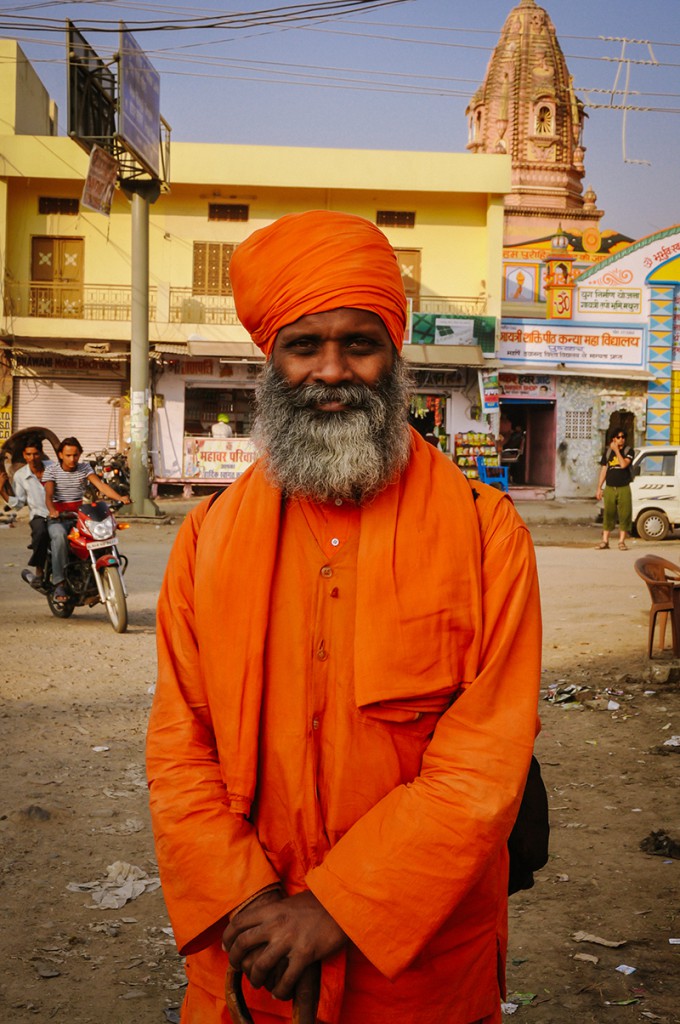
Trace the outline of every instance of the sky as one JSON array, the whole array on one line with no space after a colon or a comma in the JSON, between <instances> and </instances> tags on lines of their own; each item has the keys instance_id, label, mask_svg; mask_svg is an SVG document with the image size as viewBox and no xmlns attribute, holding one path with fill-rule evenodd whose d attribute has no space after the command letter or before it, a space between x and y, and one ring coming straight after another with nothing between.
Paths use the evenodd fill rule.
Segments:
<instances>
[{"instance_id":1,"label":"sky","mask_svg":"<svg viewBox=\"0 0 680 1024\"><path fill-rule=\"evenodd\" d=\"M220 0L191 6L172 1L70 3L65 0L13 2L0 0L0 37L16 38L59 107L59 134L67 134L65 20L70 18L103 60L111 59L117 48L117 25L124 21L161 76L161 113L172 129L172 141L464 152L467 140L466 106L481 82L505 20L518 1L508 0L362 0L323 0L293 3L282 0ZM605 214L600 225L637 239L680 222L680 0L545 0L542 4L555 26L578 95L586 104L584 188L591 185Z\"/></svg>"}]
</instances>

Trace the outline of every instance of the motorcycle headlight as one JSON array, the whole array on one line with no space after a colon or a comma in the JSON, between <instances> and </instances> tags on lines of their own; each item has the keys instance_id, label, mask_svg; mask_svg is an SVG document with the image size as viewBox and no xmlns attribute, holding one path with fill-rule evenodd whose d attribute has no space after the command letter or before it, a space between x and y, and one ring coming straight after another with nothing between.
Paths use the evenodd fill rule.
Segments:
<instances>
[{"instance_id":1,"label":"motorcycle headlight","mask_svg":"<svg viewBox=\"0 0 680 1024\"><path fill-rule=\"evenodd\" d=\"M93 537L98 540L102 540L112 538L115 534L116 530L114 520L110 517L101 521L97 521L90 519L85 520L87 527Z\"/></svg>"}]
</instances>

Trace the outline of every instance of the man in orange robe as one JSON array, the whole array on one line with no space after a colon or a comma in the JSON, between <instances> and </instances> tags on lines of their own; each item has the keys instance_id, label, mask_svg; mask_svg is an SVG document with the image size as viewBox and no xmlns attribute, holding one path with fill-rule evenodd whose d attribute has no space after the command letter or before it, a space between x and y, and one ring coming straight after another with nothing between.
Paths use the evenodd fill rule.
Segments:
<instances>
[{"instance_id":1,"label":"man in orange robe","mask_svg":"<svg viewBox=\"0 0 680 1024\"><path fill-rule=\"evenodd\" d=\"M322 210L283 217L237 246L230 270L238 315L268 359L258 387L257 439L262 455L255 465L215 501L206 500L184 521L171 554L158 606L159 675L149 727L147 760L156 848L165 898L189 980L181 1024L228 1024L223 985L229 962L243 972L245 997L255 1024L290 1021L293 988L312 963L322 963L318 1021L328 1024L490 1024L499 1022L507 935L508 837L517 813L535 737L540 668L540 606L533 550L527 530L507 497L483 484L472 487L456 466L409 428L407 421L408 375L400 358L407 306L394 253L381 231L361 218Z\"/></svg>"}]
</instances>

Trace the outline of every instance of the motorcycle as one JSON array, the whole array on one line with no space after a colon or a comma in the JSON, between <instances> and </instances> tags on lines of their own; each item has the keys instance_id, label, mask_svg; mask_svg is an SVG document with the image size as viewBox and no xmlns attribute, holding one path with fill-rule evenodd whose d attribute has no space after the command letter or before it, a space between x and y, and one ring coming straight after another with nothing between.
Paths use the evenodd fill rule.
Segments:
<instances>
[{"instance_id":1,"label":"motorcycle","mask_svg":"<svg viewBox=\"0 0 680 1024\"><path fill-rule=\"evenodd\" d=\"M123 578L128 562L127 557L118 552L116 537L117 531L129 528L129 524L117 524L111 507L104 501L84 501L75 512L60 512L59 521L72 524L67 536L69 555L63 583L67 596L65 601L55 600L55 587L51 579L52 566L51 553L48 549L43 578L39 581L28 580L35 589L45 595L52 614L61 619L69 618L77 606L92 606L101 602L105 607L113 629L118 633L125 633L128 624L127 593ZM119 508L122 503L113 503Z\"/></svg>"},{"instance_id":2,"label":"motorcycle","mask_svg":"<svg viewBox=\"0 0 680 1024\"><path fill-rule=\"evenodd\" d=\"M106 483L122 495L129 495L130 490L129 470L126 455L121 452L111 452L107 450L90 454L86 458L92 465L95 473Z\"/></svg>"}]
</instances>

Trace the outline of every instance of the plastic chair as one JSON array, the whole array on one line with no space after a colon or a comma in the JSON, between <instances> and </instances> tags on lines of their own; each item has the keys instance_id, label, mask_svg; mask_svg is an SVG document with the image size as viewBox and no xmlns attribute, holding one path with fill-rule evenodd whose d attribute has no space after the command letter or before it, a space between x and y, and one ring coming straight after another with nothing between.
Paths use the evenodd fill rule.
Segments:
<instances>
[{"instance_id":1,"label":"plastic chair","mask_svg":"<svg viewBox=\"0 0 680 1024\"><path fill-rule=\"evenodd\" d=\"M487 466L483 456L476 456L476 463L480 482L488 484L492 486L499 487L504 491L507 492L509 488L509 472L507 467L501 466Z\"/></svg>"},{"instance_id":2,"label":"plastic chair","mask_svg":"<svg viewBox=\"0 0 680 1024\"><path fill-rule=\"evenodd\" d=\"M522 433L522 436L519 447L513 448L503 448L501 452L500 459L502 464L512 465L518 462L524 453L525 445L526 435Z\"/></svg>"},{"instance_id":3,"label":"plastic chair","mask_svg":"<svg viewBox=\"0 0 680 1024\"><path fill-rule=\"evenodd\" d=\"M647 585L652 602L649 615L648 658L653 658L653 642L657 616L661 613L661 650L665 650L665 635L669 611L671 614L673 650L677 657L680 653L680 643L674 615L674 591L680 584L680 566L659 556L647 555L636 560L634 564L635 571Z\"/></svg>"}]
</instances>

